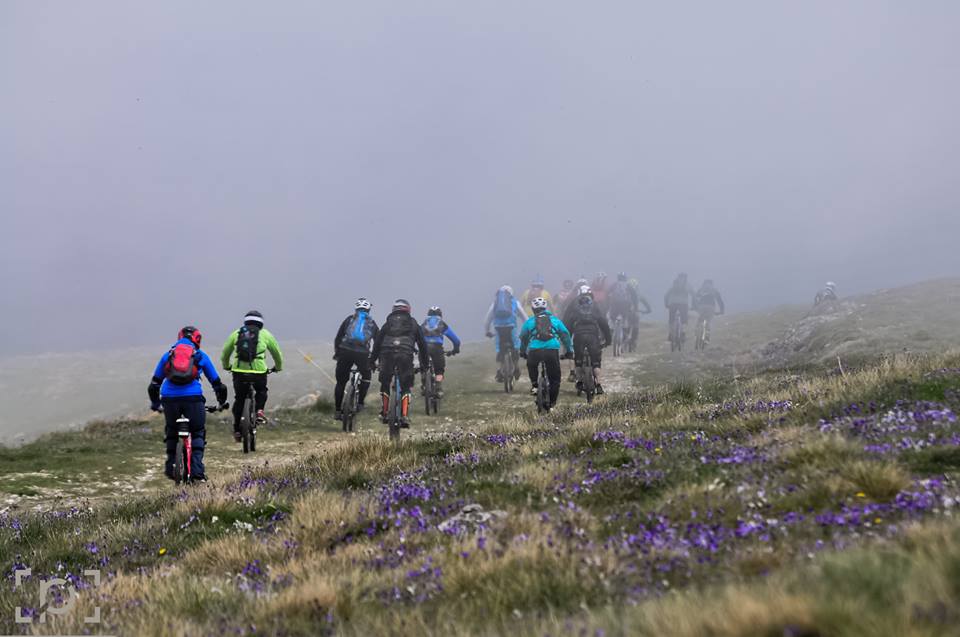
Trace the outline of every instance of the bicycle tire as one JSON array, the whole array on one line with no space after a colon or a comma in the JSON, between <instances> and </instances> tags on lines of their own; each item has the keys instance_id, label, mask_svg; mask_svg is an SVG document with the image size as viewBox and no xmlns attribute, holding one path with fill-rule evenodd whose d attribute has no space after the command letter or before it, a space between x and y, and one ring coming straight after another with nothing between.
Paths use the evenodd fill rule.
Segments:
<instances>
[{"instance_id":1,"label":"bicycle tire","mask_svg":"<svg viewBox=\"0 0 960 637\"><path fill-rule=\"evenodd\" d=\"M588 403L591 403L595 395L595 379L592 366L592 361L588 353L585 352L584 357L581 377L583 382L584 391Z\"/></svg>"},{"instance_id":2,"label":"bicycle tire","mask_svg":"<svg viewBox=\"0 0 960 637\"><path fill-rule=\"evenodd\" d=\"M253 450L251 444L252 436L252 426L254 414L254 404L253 399L249 397L245 399L240 428L241 432L242 446L243 453L248 453Z\"/></svg>"},{"instance_id":3,"label":"bicycle tire","mask_svg":"<svg viewBox=\"0 0 960 637\"><path fill-rule=\"evenodd\" d=\"M347 391L342 403L341 415L342 427L343 432L348 432L352 430L352 425L354 406L356 388L351 378L347 386Z\"/></svg>"},{"instance_id":4,"label":"bicycle tire","mask_svg":"<svg viewBox=\"0 0 960 637\"><path fill-rule=\"evenodd\" d=\"M549 390L549 382L546 375L545 365L541 363L538 380L537 393L537 403L538 413L546 413L549 409L548 404L549 398L548 394Z\"/></svg>"},{"instance_id":5,"label":"bicycle tire","mask_svg":"<svg viewBox=\"0 0 960 637\"><path fill-rule=\"evenodd\" d=\"M389 413L390 413L388 426L389 428L389 438L392 440L399 440L400 434L401 400L401 389L399 383L398 370L394 370L394 380L391 393L391 401Z\"/></svg>"},{"instance_id":6,"label":"bicycle tire","mask_svg":"<svg viewBox=\"0 0 960 637\"><path fill-rule=\"evenodd\" d=\"M173 474L176 485L184 484L188 478L188 471L186 455L186 447L183 439L181 437L178 441L174 457Z\"/></svg>"},{"instance_id":7,"label":"bicycle tire","mask_svg":"<svg viewBox=\"0 0 960 637\"><path fill-rule=\"evenodd\" d=\"M425 402L425 412L427 416L431 415L431 406L433 390L433 379L429 369L424 374L423 394Z\"/></svg>"}]
</instances>

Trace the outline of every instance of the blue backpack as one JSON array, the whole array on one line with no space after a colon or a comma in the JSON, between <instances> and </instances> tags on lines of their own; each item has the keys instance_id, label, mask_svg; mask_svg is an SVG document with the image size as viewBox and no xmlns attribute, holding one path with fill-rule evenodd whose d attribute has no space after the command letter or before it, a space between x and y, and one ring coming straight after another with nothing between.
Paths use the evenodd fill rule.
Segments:
<instances>
[{"instance_id":1,"label":"blue backpack","mask_svg":"<svg viewBox=\"0 0 960 637\"><path fill-rule=\"evenodd\" d=\"M367 349L367 344L372 339L373 328L367 312L359 312L352 317L345 331L343 340L345 345L351 346L356 349Z\"/></svg>"},{"instance_id":2,"label":"blue backpack","mask_svg":"<svg viewBox=\"0 0 960 637\"><path fill-rule=\"evenodd\" d=\"M512 295L505 290L498 290L494 306L494 318L504 320L512 318L514 314L514 300Z\"/></svg>"}]
</instances>

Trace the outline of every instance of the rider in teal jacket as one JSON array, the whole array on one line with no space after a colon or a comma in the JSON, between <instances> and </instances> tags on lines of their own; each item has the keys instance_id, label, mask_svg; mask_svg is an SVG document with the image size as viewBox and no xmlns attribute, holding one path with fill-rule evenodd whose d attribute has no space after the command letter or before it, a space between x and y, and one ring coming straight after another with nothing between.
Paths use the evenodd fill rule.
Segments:
<instances>
[{"instance_id":1,"label":"rider in teal jacket","mask_svg":"<svg viewBox=\"0 0 960 637\"><path fill-rule=\"evenodd\" d=\"M568 358L573 356L573 345L571 336L566 326L547 309L547 303L544 298L538 297L532 301L533 316L524 323L520 336L521 345L520 356L527 359L527 370L532 384L531 393L536 393L540 362L546 365L546 374L549 381L550 407L555 405L559 394L561 381L560 350L562 344ZM542 323L549 319L549 334L545 334L546 338L541 338L540 331L547 332L546 323L538 330L538 322Z\"/></svg>"}]
</instances>

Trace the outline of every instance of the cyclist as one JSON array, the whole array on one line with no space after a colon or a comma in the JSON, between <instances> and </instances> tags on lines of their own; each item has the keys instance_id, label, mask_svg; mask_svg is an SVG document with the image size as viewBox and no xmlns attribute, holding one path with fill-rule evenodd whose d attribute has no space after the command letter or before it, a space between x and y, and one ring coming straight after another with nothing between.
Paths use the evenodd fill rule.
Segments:
<instances>
[{"instance_id":1,"label":"cyclist","mask_svg":"<svg viewBox=\"0 0 960 637\"><path fill-rule=\"evenodd\" d=\"M521 304L528 313L532 314L532 301L536 298L542 298L546 300L548 308L552 313L554 307L550 293L545 290L545 285L543 279L539 277L531 281L531 287L521 296Z\"/></svg>"},{"instance_id":2,"label":"cyclist","mask_svg":"<svg viewBox=\"0 0 960 637\"><path fill-rule=\"evenodd\" d=\"M816 306L827 301L834 301L838 299L835 288L835 282L829 281L825 284L825 288L817 292L814 305Z\"/></svg>"},{"instance_id":3,"label":"cyclist","mask_svg":"<svg viewBox=\"0 0 960 637\"><path fill-rule=\"evenodd\" d=\"M673 325L675 316L679 313L681 324L685 327L688 321L689 304L693 295L693 291L688 282L686 273L680 273L675 279L672 285L665 294L664 299L665 307L669 310L668 327L668 341L670 340L669 335L669 326Z\"/></svg>"},{"instance_id":4,"label":"cyclist","mask_svg":"<svg viewBox=\"0 0 960 637\"><path fill-rule=\"evenodd\" d=\"M556 404L560 389L561 371L559 351L562 343L565 350L565 358L572 358L573 345L570 334L565 325L549 311L547 301L542 298L535 298L531 303L534 314L524 323L520 336L520 356L527 360L527 369L532 384L531 393L536 396L539 363L545 362L550 386L549 409Z\"/></svg>"},{"instance_id":5,"label":"cyclist","mask_svg":"<svg viewBox=\"0 0 960 637\"><path fill-rule=\"evenodd\" d=\"M639 282L635 277L628 280L627 284L632 292L632 295L636 297L638 308L643 305L643 310L640 310L640 314L650 314L652 309L648 301L643 295L639 293ZM636 350L639 332L639 316L635 316L628 343L630 351Z\"/></svg>"},{"instance_id":6,"label":"cyclist","mask_svg":"<svg viewBox=\"0 0 960 637\"><path fill-rule=\"evenodd\" d=\"M427 346L420 326L412 316L410 303L404 299L397 299L375 339L370 358L372 366L380 365L381 419L384 423L388 422L390 391L395 366L399 371L401 391L401 427L409 428L408 416L409 412L410 394L414 379L413 355L417 353L421 370L426 368Z\"/></svg>"},{"instance_id":7,"label":"cyclist","mask_svg":"<svg viewBox=\"0 0 960 637\"><path fill-rule=\"evenodd\" d=\"M716 315L722 315L725 311L724 303L721 295L718 289L716 288L712 279L706 279L696 293L694 297L693 310L698 313L699 317L698 321L704 321L707 327L706 331L705 342L709 344L710 324L712 318Z\"/></svg>"},{"instance_id":8,"label":"cyclist","mask_svg":"<svg viewBox=\"0 0 960 637\"><path fill-rule=\"evenodd\" d=\"M358 390L357 409L362 411L371 380L371 373L369 353L370 344L377 336L379 328L373 318L369 315L372 305L368 299L361 297L354 303L354 313L346 318L341 324L335 337L334 344L335 353L334 358L337 362L335 374L336 382L334 395L335 401L335 418L339 421L342 417L342 404L346 385L352 369L354 365L362 378Z\"/></svg>"},{"instance_id":9,"label":"cyclist","mask_svg":"<svg viewBox=\"0 0 960 637\"><path fill-rule=\"evenodd\" d=\"M572 334L575 359L575 369L579 369L582 364L585 350L589 352L596 382L596 394L603 394L600 375L602 355L602 348L608 346L612 341L611 330L607 319L593 301L592 293L588 287L568 309L563 318L563 322ZM582 387L583 378L577 378L578 390Z\"/></svg>"},{"instance_id":10,"label":"cyclist","mask_svg":"<svg viewBox=\"0 0 960 637\"><path fill-rule=\"evenodd\" d=\"M185 326L179 331L176 343L159 360L148 388L152 411L163 411L165 418L164 438L166 449L165 476L174 480L173 472L174 456L178 440L177 419L182 416L188 418L192 444L192 478L197 481L206 481L204 463L206 409L200 378L205 375L213 387L218 403L221 407L227 402L227 390L208 355L200 349L202 335L195 326Z\"/></svg>"},{"instance_id":11,"label":"cyclist","mask_svg":"<svg viewBox=\"0 0 960 637\"><path fill-rule=\"evenodd\" d=\"M256 424L263 424L265 420L264 411L268 396L266 354L269 350L274 366L271 371L280 372L283 367L283 357L275 337L265 328L262 313L253 309L245 315L243 326L230 335L222 348L221 357L221 365L224 370L232 372L235 399L232 411L234 420L234 438L236 442L241 442L240 425L243 412L243 405L249 383L253 384L254 397L256 413ZM230 362L235 352L236 360Z\"/></svg>"},{"instance_id":12,"label":"cyclist","mask_svg":"<svg viewBox=\"0 0 960 637\"><path fill-rule=\"evenodd\" d=\"M593 282L589 286L593 292L594 302L605 315L609 309L607 294L607 274L601 271L597 275Z\"/></svg>"},{"instance_id":13,"label":"cyclist","mask_svg":"<svg viewBox=\"0 0 960 637\"><path fill-rule=\"evenodd\" d=\"M636 337L639 327L639 318L641 299L645 309L645 313L649 313L651 309L648 302L637 294L636 287L630 285L626 273L622 272L617 274L617 279L610 287L607 295L609 306L609 321L613 323L618 316L622 317L626 322L625 331L630 333L627 336L627 342L635 345Z\"/></svg>"},{"instance_id":14,"label":"cyclist","mask_svg":"<svg viewBox=\"0 0 960 637\"><path fill-rule=\"evenodd\" d=\"M570 303L577 296L577 290L574 286L574 281L570 279L563 280L562 289L555 294L555 308L560 315L564 315L566 310Z\"/></svg>"},{"instance_id":15,"label":"cyclist","mask_svg":"<svg viewBox=\"0 0 960 637\"><path fill-rule=\"evenodd\" d=\"M460 352L461 341L454 331L445 322L442 317L442 309L438 306L432 306L428 311L428 315L421 325L422 330L427 347L427 353L433 365L433 369L436 376L436 382L435 389L438 397L443 398L442 385L445 369L445 354L443 346L445 336L453 345L450 355L456 355Z\"/></svg>"},{"instance_id":16,"label":"cyclist","mask_svg":"<svg viewBox=\"0 0 960 637\"><path fill-rule=\"evenodd\" d=\"M485 333L488 338L495 337L492 328L496 330L495 348L498 366L501 360L502 352L507 349L507 344L512 342L515 373L515 379L519 379L520 373L518 364L517 366L520 343L517 331L517 318L523 324L528 318L521 305L514 297L512 286L504 285L497 292L495 298L488 311L485 321ZM496 376L497 382L504 382L499 367Z\"/></svg>"}]
</instances>

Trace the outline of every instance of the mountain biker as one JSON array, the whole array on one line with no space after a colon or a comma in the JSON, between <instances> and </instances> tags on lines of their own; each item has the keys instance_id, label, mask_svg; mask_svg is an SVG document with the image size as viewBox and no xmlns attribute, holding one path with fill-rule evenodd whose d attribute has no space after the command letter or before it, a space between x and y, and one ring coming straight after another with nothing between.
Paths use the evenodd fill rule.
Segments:
<instances>
[{"instance_id":1,"label":"mountain biker","mask_svg":"<svg viewBox=\"0 0 960 637\"><path fill-rule=\"evenodd\" d=\"M609 307L609 319L612 324L619 315L626 321L627 341L635 344L637 332L639 328L639 312L640 298L635 287L630 285L626 273L620 272L617 276L617 280L610 286L607 296ZM643 303L646 308L646 313L650 312L649 304L643 298Z\"/></svg>"},{"instance_id":2,"label":"mountain biker","mask_svg":"<svg viewBox=\"0 0 960 637\"><path fill-rule=\"evenodd\" d=\"M668 326L672 326L674 321L675 316L679 313L681 324L686 327L688 319L689 304L694 292L688 282L686 273L680 273L675 279L673 283L664 296L664 303L669 312ZM668 341L670 339L668 330Z\"/></svg>"},{"instance_id":3,"label":"mountain biker","mask_svg":"<svg viewBox=\"0 0 960 637\"><path fill-rule=\"evenodd\" d=\"M445 336L453 345L450 356L458 354L460 350L461 342L456 334L442 318L442 309L438 306L431 306L428 311L428 315L421 325L422 330L427 347L427 352L432 362L436 380L435 390L438 397L443 398L442 385L445 369L445 354L443 346Z\"/></svg>"},{"instance_id":4,"label":"mountain biker","mask_svg":"<svg viewBox=\"0 0 960 637\"><path fill-rule=\"evenodd\" d=\"M826 301L834 301L838 299L835 288L835 283L831 281L828 281L823 289L817 292L814 305L816 306Z\"/></svg>"},{"instance_id":5,"label":"mountain biker","mask_svg":"<svg viewBox=\"0 0 960 637\"><path fill-rule=\"evenodd\" d=\"M408 416L409 412L410 394L414 379L413 355L417 353L421 370L427 367L427 346L420 326L412 316L410 303L404 299L397 299L375 339L370 358L372 366L380 365L381 419L384 423L388 422L390 391L394 369L398 368L400 380L401 428L409 428Z\"/></svg>"},{"instance_id":6,"label":"mountain biker","mask_svg":"<svg viewBox=\"0 0 960 637\"><path fill-rule=\"evenodd\" d=\"M283 366L283 357L276 339L264 326L264 320L260 311L252 310L245 315L243 326L230 335L222 348L221 357L221 365L224 370L232 372L235 399L232 411L234 422L234 438L236 442L241 442L240 425L248 383L253 384L256 419L256 424L263 424L265 420L264 411L268 396L266 354L269 350L274 366L271 371L280 372ZM231 363L231 358L235 353L237 358Z\"/></svg>"},{"instance_id":7,"label":"mountain biker","mask_svg":"<svg viewBox=\"0 0 960 637\"><path fill-rule=\"evenodd\" d=\"M354 313L346 318L341 324L335 337L334 344L335 353L334 358L337 362L335 374L336 382L334 395L335 401L335 419L342 419L342 405L346 384L349 379L351 370L355 366L361 377L361 382L358 389L357 409L362 411L372 376L369 353L370 345L379 332L379 326L369 314L372 306L368 299L361 297L354 303Z\"/></svg>"},{"instance_id":8,"label":"mountain biker","mask_svg":"<svg viewBox=\"0 0 960 637\"><path fill-rule=\"evenodd\" d=\"M544 361L550 385L549 409L556 404L560 389L561 372L559 351L562 343L565 350L565 358L572 357L573 345L570 334L563 322L555 317L547 308L547 300L537 297L530 302L534 313L524 324L520 336L520 356L527 360L527 369L532 384L531 393L536 394L539 364Z\"/></svg>"},{"instance_id":9,"label":"mountain biker","mask_svg":"<svg viewBox=\"0 0 960 637\"><path fill-rule=\"evenodd\" d=\"M554 307L550 293L546 291L544 281L539 277L531 282L531 286L522 296L520 301L526 311L532 314L532 301L536 298L542 298L546 300L548 309L552 312Z\"/></svg>"},{"instance_id":10,"label":"mountain biker","mask_svg":"<svg viewBox=\"0 0 960 637\"><path fill-rule=\"evenodd\" d=\"M605 315L609 309L608 295L607 273L600 271L589 286L592 291L594 302Z\"/></svg>"},{"instance_id":11,"label":"mountain biker","mask_svg":"<svg viewBox=\"0 0 960 637\"><path fill-rule=\"evenodd\" d=\"M709 344L709 328L712 317L725 313L725 306L721 295L718 289L716 288L712 279L706 279L695 294L693 304L694 311L698 313L700 319L706 322L707 328L705 342Z\"/></svg>"},{"instance_id":12,"label":"mountain biker","mask_svg":"<svg viewBox=\"0 0 960 637\"><path fill-rule=\"evenodd\" d=\"M648 301L643 295L639 293L639 281L635 278L631 278L626 282L637 302L637 307L644 306L640 311L640 314L650 314L652 309ZM634 324L631 327L631 331L628 343L630 351L635 351L639 333L639 316L635 316Z\"/></svg>"},{"instance_id":13,"label":"mountain biker","mask_svg":"<svg viewBox=\"0 0 960 637\"><path fill-rule=\"evenodd\" d=\"M596 394L603 394L600 375L602 355L602 348L609 345L612 341L611 330L607 319L593 301L592 294L588 287L585 293L578 296L575 302L571 303L563 318L563 322L572 334L576 369L580 368L583 362L584 349L589 352L596 382ZM576 379L580 389L583 378Z\"/></svg>"},{"instance_id":14,"label":"mountain biker","mask_svg":"<svg viewBox=\"0 0 960 637\"><path fill-rule=\"evenodd\" d=\"M573 280L568 279L563 281L562 289L555 294L555 308L560 315L564 314L571 301L578 295Z\"/></svg>"},{"instance_id":15,"label":"mountain biker","mask_svg":"<svg viewBox=\"0 0 960 637\"><path fill-rule=\"evenodd\" d=\"M494 333L491 327L496 330L495 346L497 364L501 362L501 352L507 348L507 344L512 342L512 351L515 373L515 379L519 379L520 373L518 364L517 366L520 343L517 331L517 318L523 324L528 318L521 305L514 297L512 287L505 285L498 289L495 298L488 311L485 321L485 333L488 338L494 338ZM496 374L496 382L504 382L499 367Z\"/></svg>"},{"instance_id":16,"label":"mountain biker","mask_svg":"<svg viewBox=\"0 0 960 637\"><path fill-rule=\"evenodd\" d=\"M178 440L178 430L177 419L182 416L188 418L192 445L192 479L206 482L203 460L205 444L205 401L200 380L205 374L213 388L219 405L223 407L227 400L227 388L222 382L210 358L200 348L202 335L195 326L185 326L179 331L176 343L159 360L147 390L153 411L163 411L165 418L164 440L166 445L166 459L164 473L168 478L173 479L174 456Z\"/></svg>"}]
</instances>

